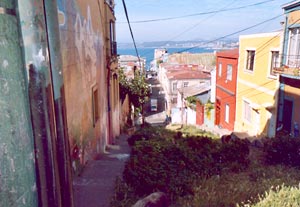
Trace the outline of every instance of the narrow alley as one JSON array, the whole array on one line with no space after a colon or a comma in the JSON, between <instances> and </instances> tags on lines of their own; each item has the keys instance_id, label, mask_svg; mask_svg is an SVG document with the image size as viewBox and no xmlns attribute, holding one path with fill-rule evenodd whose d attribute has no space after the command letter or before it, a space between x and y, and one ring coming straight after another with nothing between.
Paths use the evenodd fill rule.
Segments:
<instances>
[{"instance_id":1,"label":"narrow alley","mask_svg":"<svg viewBox=\"0 0 300 207\"><path fill-rule=\"evenodd\" d=\"M73 185L74 189L74 201L75 207L110 207L109 203L113 195L115 182L117 176L122 176L123 169L125 161L129 157L130 149L127 143L127 135L122 135L116 139L116 145L109 145L105 153L100 155L94 160L90 160L87 164L82 174L74 179Z\"/></svg>"}]
</instances>

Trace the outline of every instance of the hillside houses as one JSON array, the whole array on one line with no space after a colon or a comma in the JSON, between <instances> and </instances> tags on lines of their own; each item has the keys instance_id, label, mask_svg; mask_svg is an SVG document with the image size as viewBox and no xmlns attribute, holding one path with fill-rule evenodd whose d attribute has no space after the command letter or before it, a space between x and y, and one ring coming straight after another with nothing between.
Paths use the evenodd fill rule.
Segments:
<instances>
[{"instance_id":1,"label":"hillside houses","mask_svg":"<svg viewBox=\"0 0 300 207\"><path fill-rule=\"evenodd\" d=\"M294 136L299 136L300 112L300 88L300 62L298 57L300 30L300 1L295 1L282 6L287 18L282 31L240 36L238 48L232 50L216 52L212 60L210 55L201 59L195 55L186 53L182 54L169 54L167 59L159 67L159 79L166 92L166 103L173 116L172 123L194 124L211 128L212 130L216 127L234 132L239 136L251 138L274 137L279 133ZM190 95L199 101L193 106L187 102ZM212 97L209 102L203 103L203 93ZM213 116L213 120L205 121L208 114ZM215 70L211 68L210 62L214 61ZM211 84L210 88L206 88L207 84ZM206 113L209 107L211 113ZM213 98L215 93L217 99ZM193 75L198 78L193 79Z\"/></svg>"},{"instance_id":2,"label":"hillside houses","mask_svg":"<svg viewBox=\"0 0 300 207\"><path fill-rule=\"evenodd\" d=\"M159 79L165 92L165 97L167 113L170 113L173 107L177 105L177 97L178 89L183 88L185 88L189 86L194 86L200 84L204 84L210 82L210 74L199 70L197 65L178 65L162 64L160 65L159 74Z\"/></svg>"},{"instance_id":3,"label":"hillside houses","mask_svg":"<svg viewBox=\"0 0 300 207\"><path fill-rule=\"evenodd\" d=\"M120 55L118 58L118 67L123 69L125 74L127 78L133 78L134 76L134 70L138 70L142 72L144 72L143 69L144 69L146 64L146 60L143 58L138 58L137 56L129 55Z\"/></svg>"}]
</instances>

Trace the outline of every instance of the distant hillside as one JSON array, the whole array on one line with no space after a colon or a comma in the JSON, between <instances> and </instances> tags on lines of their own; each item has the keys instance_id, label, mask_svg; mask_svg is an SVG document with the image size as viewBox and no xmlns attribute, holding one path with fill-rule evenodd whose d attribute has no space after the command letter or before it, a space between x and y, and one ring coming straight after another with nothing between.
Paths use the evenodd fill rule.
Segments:
<instances>
[{"instance_id":1,"label":"distant hillside","mask_svg":"<svg viewBox=\"0 0 300 207\"><path fill-rule=\"evenodd\" d=\"M236 47L238 43L238 39L227 39L229 40L225 40L213 42L203 40L185 41L157 41L149 42L137 43L137 47L140 48L181 48L194 47L213 48L229 48ZM118 47L121 48L132 48L134 47L133 43L118 43Z\"/></svg>"}]
</instances>

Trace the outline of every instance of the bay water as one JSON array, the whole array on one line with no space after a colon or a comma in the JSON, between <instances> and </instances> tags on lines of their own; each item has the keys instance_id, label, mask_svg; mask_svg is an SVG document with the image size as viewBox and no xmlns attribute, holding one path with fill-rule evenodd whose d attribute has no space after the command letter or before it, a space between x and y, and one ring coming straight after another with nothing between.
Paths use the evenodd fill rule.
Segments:
<instances>
[{"instance_id":1,"label":"bay water","mask_svg":"<svg viewBox=\"0 0 300 207\"><path fill-rule=\"evenodd\" d=\"M204 48L185 48L180 47L176 48L166 48L169 54L186 52L191 53L211 53L215 51L214 49ZM160 48L150 48L146 47L144 48L137 48L138 52L138 54L141 58L145 58L146 60L146 68L147 70L150 66L150 62L154 59L154 50L157 49L162 49ZM137 56L136 51L134 48L118 48L118 54L121 55L130 55Z\"/></svg>"}]
</instances>

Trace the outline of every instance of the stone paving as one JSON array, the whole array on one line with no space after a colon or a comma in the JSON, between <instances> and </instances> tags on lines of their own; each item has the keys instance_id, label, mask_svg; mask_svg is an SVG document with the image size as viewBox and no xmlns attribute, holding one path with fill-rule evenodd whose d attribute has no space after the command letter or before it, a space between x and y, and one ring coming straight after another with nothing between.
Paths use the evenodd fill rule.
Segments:
<instances>
[{"instance_id":1,"label":"stone paving","mask_svg":"<svg viewBox=\"0 0 300 207\"><path fill-rule=\"evenodd\" d=\"M116 144L108 146L106 153L99 155L96 160L89 161L80 177L74 177L73 187L74 191L74 199L75 207L109 207L110 200L113 195L115 180L117 176L122 176L122 174L125 162L129 156L130 148L127 143L128 135L122 135L116 140Z\"/></svg>"}]
</instances>

